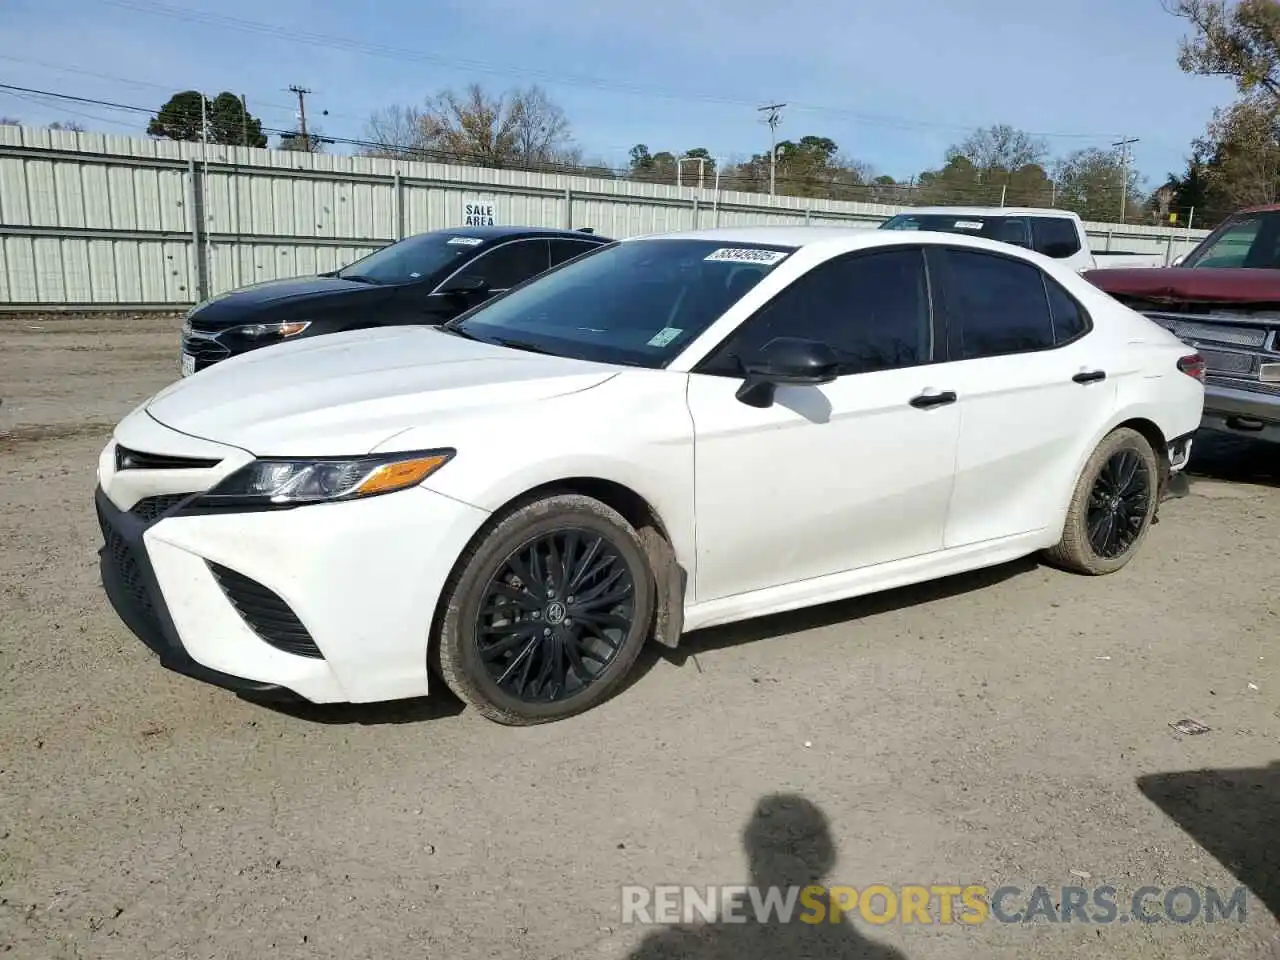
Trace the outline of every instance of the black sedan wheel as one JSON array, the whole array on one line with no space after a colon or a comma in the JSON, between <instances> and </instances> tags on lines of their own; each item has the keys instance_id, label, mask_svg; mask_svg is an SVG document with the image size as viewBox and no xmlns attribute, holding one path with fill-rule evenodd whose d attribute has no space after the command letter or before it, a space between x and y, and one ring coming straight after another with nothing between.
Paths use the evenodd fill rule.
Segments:
<instances>
[{"instance_id":1,"label":"black sedan wheel","mask_svg":"<svg viewBox=\"0 0 1280 960\"><path fill-rule=\"evenodd\" d=\"M1050 561L1069 570L1094 575L1111 573L1123 567L1135 554L1150 527L1159 499L1159 465L1151 445L1140 433L1128 428L1119 428L1104 438L1082 471L1069 508L1062 540L1046 554Z\"/></svg>"},{"instance_id":2,"label":"black sedan wheel","mask_svg":"<svg viewBox=\"0 0 1280 960\"><path fill-rule=\"evenodd\" d=\"M512 725L554 721L582 712L608 697L623 682L650 630L654 597L653 577L635 531L619 513L593 499L576 495L558 495L535 501L508 514L464 556L446 590L447 602L435 651L439 673L453 692L490 719Z\"/></svg>"}]
</instances>

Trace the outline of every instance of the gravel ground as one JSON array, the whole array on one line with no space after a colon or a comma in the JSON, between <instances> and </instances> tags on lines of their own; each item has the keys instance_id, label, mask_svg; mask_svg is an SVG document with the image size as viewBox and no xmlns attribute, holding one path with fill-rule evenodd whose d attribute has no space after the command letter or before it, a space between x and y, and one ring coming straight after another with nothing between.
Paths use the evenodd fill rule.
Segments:
<instances>
[{"instance_id":1,"label":"gravel ground","mask_svg":"<svg viewBox=\"0 0 1280 960\"><path fill-rule=\"evenodd\" d=\"M888 958L1280 958L1280 557L1280 459L1273 450L1205 439L1195 454L1192 496L1167 504L1141 555L1118 575L1086 580L1027 562L920 587L689 636L680 656L648 658L630 690L579 719L525 730L496 727L444 697L372 707L270 709L164 671L114 617L98 588L92 494L94 462L113 422L176 375L176 317L0 320L0 953L19 958L418 958L695 956ZM816 881L824 869L831 885L1012 884L1026 891L1006 908L1021 909L1034 888L1116 886L1122 915L1137 887L1251 887L1244 922L874 924L857 915L841 925L723 926L710 935L622 923L622 885L693 885ZM825 819L832 850L796 850L786 837ZM1185 737L1169 725L1189 717L1211 730Z\"/></svg>"}]
</instances>

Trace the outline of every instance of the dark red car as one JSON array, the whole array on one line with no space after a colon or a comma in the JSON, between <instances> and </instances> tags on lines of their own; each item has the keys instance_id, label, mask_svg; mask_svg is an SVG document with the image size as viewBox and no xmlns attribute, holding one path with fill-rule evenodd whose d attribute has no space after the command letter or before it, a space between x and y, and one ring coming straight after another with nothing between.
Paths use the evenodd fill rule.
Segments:
<instances>
[{"instance_id":1,"label":"dark red car","mask_svg":"<svg viewBox=\"0 0 1280 960\"><path fill-rule=\"evenodd\" d=\"M1094 285L1168 329L1199 351L1207 362L1206 392L1203 426L1280 443L1280 205L1246 209L1236 213L1204 239L1175 268L1097 269L1082 274Z\"/></svg>"}]
</instances>

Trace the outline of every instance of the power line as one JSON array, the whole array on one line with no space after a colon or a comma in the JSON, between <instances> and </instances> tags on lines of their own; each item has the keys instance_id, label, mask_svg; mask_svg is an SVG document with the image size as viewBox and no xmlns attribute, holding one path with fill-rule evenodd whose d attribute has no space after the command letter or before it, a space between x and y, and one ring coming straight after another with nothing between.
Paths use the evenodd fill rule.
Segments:
<instances>
[{"instance_id":1,"label":"power line","mask_svg":"<svg viewBox=\"0 0 1280 960\"><path fill-rule=\"evenodd\" d=\"M519 65L506 65L452 57L282 27L258 21L172 6L155 0L96 0L102 4L128 10L261 35L288 42L349 51L396 61L424 62L469 71L540 81L547 84L608 90L641 96L738 106L755 106L755 102L735 97L685 90L680 91L583 75L548 71ZM945 130L969 132L981 125L905 120L899 117L860 113L833 106L793 102L792 108L800 111L842 117L864 124L908 131ZM1032 137L1053 139L1104 140L1116 133L1056 132L1027 131Z\"/></svg>"}]
</instances>

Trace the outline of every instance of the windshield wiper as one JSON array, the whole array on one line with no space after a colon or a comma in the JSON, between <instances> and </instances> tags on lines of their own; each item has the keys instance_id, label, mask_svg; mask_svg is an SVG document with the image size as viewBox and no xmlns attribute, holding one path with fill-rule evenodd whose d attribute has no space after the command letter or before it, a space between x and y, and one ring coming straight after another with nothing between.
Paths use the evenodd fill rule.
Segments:
<instances>
[{"instance_id":1,"label":"windshield wiper","mask_svg":"<svg viewBox=\"0 0 1280 960\"><path fill-rule=\"evenodd\" d=\"M339 278L362 283L374 285L380 285L380 282L361 274L334 274Z\"/></svg>"},{"instance_id":2,"label":"windshield wiper","mask_svg":"<svg viewBox=\"0 0 1280 960\"><path fill-rule=\"evenodd\" d=\"M496 338L490 342L501 346L544 355L559 356L561 355L535 344L525 341L514 339L500 338Z\"/></svg>"},{"instance_id":3,"label":"windshield wiper","mask_svg":"<svg viewBox=\"0 0 1280 960\"><path fill-rule=\"evenodd\" d=\"M447 323L438 325L434 328L441 332L446 333L466 339L474 341L488 343L475 335L459 327Z\"/></svg>"}]
</instances>

